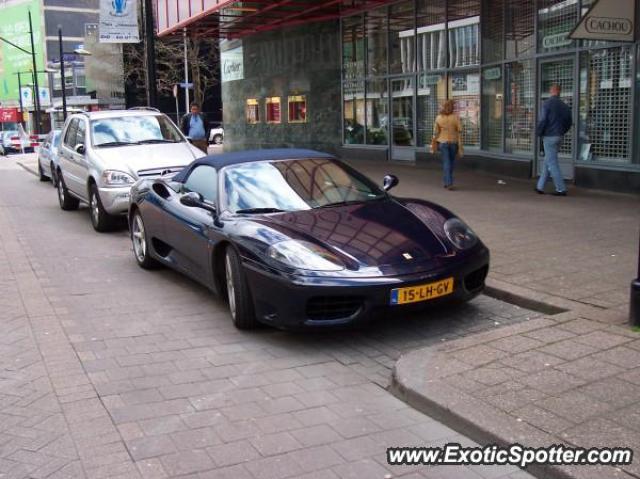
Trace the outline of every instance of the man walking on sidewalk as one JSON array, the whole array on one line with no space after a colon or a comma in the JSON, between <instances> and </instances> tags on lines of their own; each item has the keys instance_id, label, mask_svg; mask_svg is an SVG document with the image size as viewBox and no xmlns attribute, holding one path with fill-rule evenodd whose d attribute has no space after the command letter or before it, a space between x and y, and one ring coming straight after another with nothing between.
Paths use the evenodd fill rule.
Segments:
<instances>
[{"instance_id":1,"label":"man walking on sidewalk","mask_svg":"<svg viewBox=\"0 0 640 479\"><path fill-rule=\"evenodd\" d=\"M206 136L206 122L203 114L200 113L200 109L198 103L192 103L190 106L190 113L184 115L181 121L181 131L192 141L193 145L197 147L206 153L208 146Z\"/></svg>"},{"instance_id":2,"label":"man walking on sidewalk","mask_svg":"<svg viewBox=\"0 0 640 479\"><path fill-rule=\"evenodd\" d=\"M544 160L543 171L535 189L537 193L544 194L544 188L550 174L552 178L555 188L554 196L566 196L566 189L563 177L558 160L558 151L565 135L572 126L572 116L570 108L559 98L561 90L561 87L557 84L552 84L550 88L551 97L545 101L542 107L541 114L537 127L537 136L541 137L544 145Z\"/></svg>"}]
</instances>

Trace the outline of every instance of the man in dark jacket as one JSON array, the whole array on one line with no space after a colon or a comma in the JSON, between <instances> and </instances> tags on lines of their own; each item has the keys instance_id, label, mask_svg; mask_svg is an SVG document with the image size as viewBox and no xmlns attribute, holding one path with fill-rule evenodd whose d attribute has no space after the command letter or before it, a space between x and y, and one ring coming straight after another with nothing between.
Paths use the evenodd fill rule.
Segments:
<instances>
[{"instance_id":1,"label":"man in dark jacket","mask_svg":"<svg viewBox=\"0 0 640 479\"><path fill-rule=\"evenodd\" d=\"M572 116L570 108L559 98L561 90L561 87L557 84L553 84L550 88L550 98L543 103L541 113L536 132L538 136L542 138L545 153L543 171L540 177L535 190L540 194L544 194L545 185L550 174L553 180L555 188L554 196L566 196L566 189L563 177L558 160L558 151L566 133L568 132L572 125Z\"/></svg>"},{"instance_id":2,"label":"man in dark jacket","mask_svg":"<svg viewBox=\"0 0 640 479\"><path fill-rule=\"evenodd\" d=\"M182 117L181 124L181 131L191 140L194 145L206 153L208 145L206 135L206 120L204 116L200 111L199 105L193 102L190 106L190 112Z\"/></svg>"}]
</instances>

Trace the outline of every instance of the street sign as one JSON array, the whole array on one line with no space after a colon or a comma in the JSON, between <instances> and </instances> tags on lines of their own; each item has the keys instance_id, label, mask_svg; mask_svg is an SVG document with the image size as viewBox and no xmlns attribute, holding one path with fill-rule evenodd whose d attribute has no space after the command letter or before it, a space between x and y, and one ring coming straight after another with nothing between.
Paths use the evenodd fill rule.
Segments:
<instances>
[{"instance_id":1,"label":"street sign","mask_svg":"<svg viewBox=\"0 0 640 479\"><path fill-rule=\"evenodd\" d=\"M193 89L194 88L194 84L190 82L188 83L183 82L179 84L180 87L185 88Z\"/></svg>"},{"instance_id":2,"label":"street sign","mask_svg":"<svg viewBox=\"0 0 640 479\"><path fill-rule=\"evenodd\" d=\"M29 108L33 106L33 95L32 88L30 87L21 87L20 92L22 103L23 108Z\"/></svg>"},{"instance_id":3,"label":"street sign","mask_svg":"<svg viewBox=\"0 0 640 479\"><path fill-rule=\"evenodd\" d=\"M611 41L634 42L635 18L635 0L597 0L591 7L569 36L573 39L582 39Z\"/></svg>"}]
</instances>

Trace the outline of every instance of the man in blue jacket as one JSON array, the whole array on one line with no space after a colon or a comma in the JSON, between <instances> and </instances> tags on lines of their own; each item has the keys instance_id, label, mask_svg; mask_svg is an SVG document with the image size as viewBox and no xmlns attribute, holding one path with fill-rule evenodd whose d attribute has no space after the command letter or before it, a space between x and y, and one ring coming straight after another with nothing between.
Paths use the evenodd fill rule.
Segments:
<instances>
[{"instance_id":1,"label":"man in blue jacket","mask_svg":"<svg viewBox=\"0 0 640 479\"><path fill-rule=\"evenodd\" d=\"M536 132L538 136L542 138L545 153L543 171L535 189L537 193L544 194L544 188L550 174L553 180L555 188L554 196L566 196L567 194L565 185L558 161L558 151L565 135L572 126L572 115L571 110L560 98L561 87L557 84L553 84L550 88L551 97L545 101L542 107L541 113Z\"/></svg>"}]
</instances>

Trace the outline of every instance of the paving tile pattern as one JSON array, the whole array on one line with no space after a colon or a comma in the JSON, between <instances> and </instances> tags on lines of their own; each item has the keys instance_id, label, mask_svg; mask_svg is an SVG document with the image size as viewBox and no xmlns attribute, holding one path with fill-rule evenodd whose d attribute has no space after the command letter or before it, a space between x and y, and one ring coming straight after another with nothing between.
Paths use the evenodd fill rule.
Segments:
<instances>
[{"instance_id":1,"label":"paving tile pattern","mask_svg":"<svg viewBox=\"0 0 640 479\"><path fill-rule=\"evenodd\" d=\"M575 313L543 318L416 351L404 357L398 364L395 372L397 381L427 399L425 411L437 405L458 405L450 407L466 421L479 427L482 435L490 434L507 442L518 440L532 446L560 443L583 447L637 447L640 442L640 352L640 334L625 327L583 318ZM601 477L640 477L640 468L637 461L630 465L598 471ZM573 477L591 477L595 472L590 466L572 468ZM508 356L502 354L505 345L518 345L521 352ZM480 354L491 359L487 362L477 362ZM447 370L446 365L457 364L456 370Z\"/></svg>"},{"instance_id":2,"label":"paving tile pattern","mask_svg":"<svg viewBox=\"0 0 640 479\"><path fill-rule=\"evenodd\" d=\"M135 265L126 231L100 235L92 231L85 207L75 212L59 211L54 190L23 171L7 170L0 177L0 236L2 243L2 328L11 332L0 339L2 370L0 397L0 477L184 478L387 477L523 477L516 468L399 468L386 465L385 447L471 441L401 402L386 391L394 362L405 352L506 325L533 321L539 314L482 296L468 305L407 317L395 316L366 330L307 334L264 329L253 332L238 332L231 324L224 303L184 277L167 270L145 272ZM19 359L26 366L11 366Z\"/></svg>"}]
</instances>

